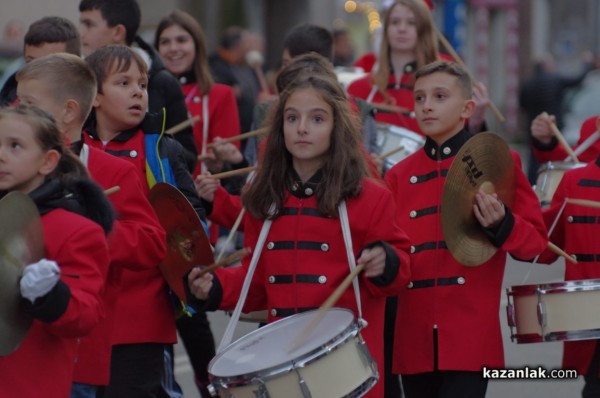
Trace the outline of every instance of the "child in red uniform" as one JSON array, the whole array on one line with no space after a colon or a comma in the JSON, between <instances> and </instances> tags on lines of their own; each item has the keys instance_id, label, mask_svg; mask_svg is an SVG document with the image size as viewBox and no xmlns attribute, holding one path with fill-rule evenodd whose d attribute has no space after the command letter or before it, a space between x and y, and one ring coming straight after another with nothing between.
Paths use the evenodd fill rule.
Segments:
<instances>
[{"instance_id":1,"label":"child in red uniform","mask_svg":"<svg viewBox=\"0 0 600 398\"><path fill-rule=\"evenodd\" d=\"M392 3L385 13L382 38L378 56L378 65L371 75L366 76L353 82L348 88L348 92L351 96L360 98L370 103L384 103L396 105L405 109L406 113L378 112L376 119L380 122L396 125L420 133L422 132L416 120L411 114L414 109L412 90L417 69L440 58L438 50L438 40L430 10L424 0L397 0ZM485 108L489 101L485 87L479 85L475 89L476 110L472 115L469 121L469 130L473 132L480 131L484 122Z\"/></svg>"},{"instance_id":2,"label":"child in red uniform","mask_svg":"<svg viewBox=\"0 0 600 398\"><path fill-rule=\"evenodd\" d=\"M550 236L550 240L578 260L577 264L566 262L564 280L600 279L600 258L596 238L600 232L600 224L596 222L600 214L600 210L576 204L568 203L562 208L567 198L588 200L600 203L600 156L595 161L591 161L588 165L582 168L566 171L552 199L550 207L544 211L544 219L549 229L556 221L556 225ZM583 340L581 341L565 341L562 368L567 369L577 369L579 375L583 375L585 379L585 385L582 394L584 398L598 397L600 393L600 346L597 340ZM556 254L546 250L539 258L537 262L549 264L553 263L557 258ZM596 119L595 129L600 126L600 119Z\"/></svg>"},{"instance_id":3,"label":"child in red uniform","mask_svg":"<svg viewBox=\"0 0 600 398\"><path fill-rule=\"evenodd\" d=\"M0 397L36 397L63 398L69 396L77 351L78 340L91 332L104 315L101 297L109 262L109 254L105 237L112 226L114 214L101 189L89 180L85 168L64 145L61 135L53 121L39 109L22 105L0 110L0 197L11 191L19 191L30 195L40 211L44 240L44 259L25 267L20 282L23 310L33 316L34 321L23 342L13 353L0 358Z\"/></svg>"},{"instance_id":4,"label":"child in red uniform","mask_svg":"<svg viewBox=\"0 0 600 398\"><path fill-rule=\"evenodd\" d=\"M385 296L395 294L400 286L407 282L409 270L406 235L391 218L395 211L390 193L384 186L368 177L366 164L360 150L360 131L342 88L334 78L326 74L309 74L297 76L280 95L261 162L255 178L242 196L247 212L245 220L245 246L254 248L265 220L273 220L252 283L244 311L269 309L269 322L306 310L319 307L350 271L337 207L344 201L347 205L352 245L357 264L365 264L365 272L359 276L360 293L365 319L369 325L361 332L379 368L383 370L383 327ZM188 280L192 294L203 301L206 309L232 309L240 296L241 281L249 265L249 258L243 258L241 267L221 269L197 279L197 269L191 271ZM349 288L335 305L358 312L353 290ZM383 393L382 379L367 396L380 397ZM299 274L303 275L301 282L291 277Z\"/></svg>"},{"instance_id":5,"label":"child in red uniform","mask_svg":"<svg viewBox=\"0 0 600 398\"><path fill-rule=\"evenodd\" d=\"M491 243L499 249L491 259L477 267L466 267L456 261L446 247L442 233L440 207L446 174L458 150L471 136L464 128L465 120L471 115L474 105L471 95L472 82L467 73L457 64L444 61L438 61L424 67L417 72L414 92L415 112L421 128L427 136L424 148L395 165L385 174L385 179L396 198L398 221L403 230L411 231L411 283L403 288L399 293L394 348L394 372L401 374L403 387L406 397L484 397L488 382L481 377L482 366L500 368L504 366L502 339L498 313L506 254L525 259L532 258L543 251L547 243L542 216L536 196L521 170L519 159L515 159L514 171L516 183L513 208L509 208L500 203L496 196L478 192L473 204L475 216L489 237Z\"/></svg>"},{"instance_id":6,"label":"child in red uniform","mask_svg":"<svg viewBox=\"0 0 600 398\"><path fill-rule=\"evenodd\" d=\"M202 220L204 220L204 210L195 190L192 178L186 166L181 145L169 136L155 133L162 130L154 126L152 114L147 114L148 98L146 90L147 75L145 62L132 50L124 46L107 46L97 50L85 59L97 77L97 93L93 105L94 109L84 134L85 143L132 162L143 184L146 194L157 180L167 182L177 187L188 199ZM170 345L176 341L173 307L169 299L162 275L158 267L139 272L124 271L122 282L131 299L119 303L116 314L113 346L113 364L111 370L111 381L105 396L128 396L127 389L142 385L150 392L159 383L162 370L162 349L164 345ZM139 361L151 369L147 371L128 365L129 360ZM154 293L150 295L133 294L137 290Z\"/></svg>"},{"instance_id":7,"label":"child in red uniform","mask_svg":"<svg viewBox=\"0 0 600 398\"><path fill-rule=\"evenodd\" d=\"M123 269L135 272L139 270L156 269L164 257L166 249L165 233L146 197L144 189L134 167L130 163L83 143L82 136L83 125L91 109L96 92L96 80L93 72L82 58L68 54L53 54L35 60L25 66L17 75L17 93L21 103L34 105L55 116L57 126L73 150L87 167L91 177L105 189L118 186L121 190L108 196L117 213L117 219L108 240L111 263L103 295L107 318L88 336L80 340L74 378L74 390L78 390L77 398L84 396L81 390L86 390L89 397L95 397L96 386L108 385L112 345L111 341L115 307L117 299L128 301L128 294L141 294L156 295L156 291L139 292L119 291Z\"/></svg>"},{"instance_id":8,"label":"child in red uniform","mask_svg":"<svg viewBox=\"0 0 600 398\"><path fill-rule=\"evenodd\" d=\"M213 173L221 172L224 165L207 146L217 138L228 138L240 134L240 126L236 98L231 86L215 83L210 73L207 50L202 28L192 16L180 10L176 10L161 20L156 30L154 46L158 50L167 69L178 78L186 98L187 109L192 116L199 116L200 120L194 125L194 138L198 152L205 160L206 168ZM246 167L247 163L239 151L232 151L238 158L233 160L237 167ZM200 173L200 161L194 172L194 176ZM240 141L230 144L240 149Z\"/></svg>"}]
</instances>

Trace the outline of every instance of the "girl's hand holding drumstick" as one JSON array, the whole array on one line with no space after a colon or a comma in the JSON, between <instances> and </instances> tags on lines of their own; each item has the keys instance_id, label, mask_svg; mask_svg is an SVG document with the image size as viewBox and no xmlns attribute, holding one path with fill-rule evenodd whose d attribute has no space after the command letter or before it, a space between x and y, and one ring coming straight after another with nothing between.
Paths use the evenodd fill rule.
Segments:
<instances>
[{"instance_id":1,"label":"girl's hand holding drumstick","mask_svg":"<svg viewBox=\"0 0 600 398\"><path fill-rule=\"evenodd\" d=\"M216 178L213 178L210 172L204 172L196 177L194 181L195 188L198 195L203 199L209 202L214 202L214 195L216 191L220 185L220 180Z\"/></svg>"}]
</instances>

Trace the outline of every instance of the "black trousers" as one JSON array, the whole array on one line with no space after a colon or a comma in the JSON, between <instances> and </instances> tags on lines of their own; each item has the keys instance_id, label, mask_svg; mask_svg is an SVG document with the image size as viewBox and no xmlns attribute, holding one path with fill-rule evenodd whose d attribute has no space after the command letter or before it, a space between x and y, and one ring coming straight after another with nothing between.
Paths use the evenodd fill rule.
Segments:
<instances>
[{"instance_id":1,"label":"black trousers","mask_svg":"<svg viewBox=\"0 0 600 398\"><path fill-rule=\"evenodd\" d=\"M597 340L595 349L590 366L587 372L584 376L585 383L584 387L582 391L582 398L595 398L600 397L600 379L598 376L600 369L600 347L599 340Z\"/></svg>"},{"instance_id":2,"label":"black trousers","mask_svg":"<svg viewBox=\"0 0 600 398\"><path fill-rule=\"evenodd\" d=\"M392 296L386 299L385 309L384 332L384 398L402 398L402 391L399 376L392 373L393 344L394 340L395 323L398 297Z\"/></svg>"},{"instance_id":3,"label":"black trousers","mask_svg":"<svg viewBox=\"0 0 600 398\"><path fill-rule=\"evenodd\" d=\"M133 344L115 345L112 350L110 383L107 387L99 389L97 397L108 398L155 398L160 385L164 370L164 362L163 358L164 344L152 343L146 343L142 344Z\"/></svg>"},{"instance_id":4,"label":"black trousers","mask_svg":"<svg viewBox=\"0 0 600 398\"><path fill-rule=\"evenodd\" d=\"M484 398L487 390L488 380L483 378L481 372L463 371L439 371L411 375L402 375L402 386L406 398Z\"/></svg>"}]
</instances>

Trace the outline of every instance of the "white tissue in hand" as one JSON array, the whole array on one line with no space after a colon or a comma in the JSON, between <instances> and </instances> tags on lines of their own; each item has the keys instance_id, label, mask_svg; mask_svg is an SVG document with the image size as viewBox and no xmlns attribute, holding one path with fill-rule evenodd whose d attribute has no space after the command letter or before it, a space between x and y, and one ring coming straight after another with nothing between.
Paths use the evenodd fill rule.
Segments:
<instances>
[{"instance_id":1,"label":"white tissue in hand","mask_svg":"<svg viewBox=\"0 0 600 398\"><path fill-rule=\"evenodd\" d=\"M46 295L56 284L60 277L60 270L56 262L51 260L43 259L25 267L20 283L21 295L33 303L35 299Z\"/></svg>"}]
</instances>

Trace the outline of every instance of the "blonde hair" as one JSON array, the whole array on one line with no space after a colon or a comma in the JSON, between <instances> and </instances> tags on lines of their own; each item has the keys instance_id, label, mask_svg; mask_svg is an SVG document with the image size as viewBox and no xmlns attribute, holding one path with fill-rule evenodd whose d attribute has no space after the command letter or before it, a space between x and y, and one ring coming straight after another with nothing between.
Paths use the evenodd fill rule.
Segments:
<instances>
[{"instance_id":1,"label":"blonde hair","mask_svg":"<svg viewBox=\"0 0 600 398\"><path fill-rule=\"evenodd\" d=\"M48 90L52 93L53 100L64 104L68 100L74 100L80 105L80 112L79 119L81 122L85 121L92 108L92 104L96 94L96 79L94 73L86 63L79 57L75 55L64 53L55 53L34 60L27 64L17 73L16 78L18 83L30 80L35 80L40 81L47 85Z\"/></svg>"}]
</instances>

